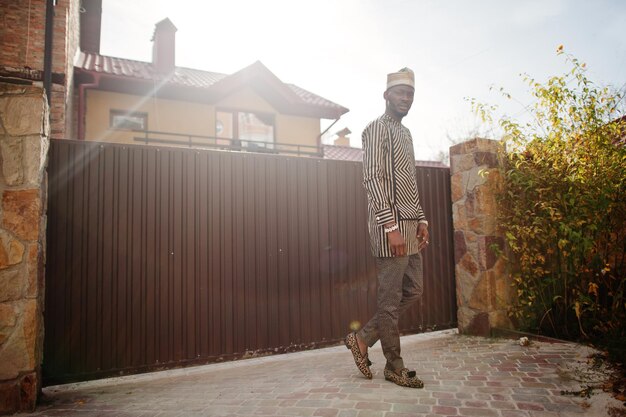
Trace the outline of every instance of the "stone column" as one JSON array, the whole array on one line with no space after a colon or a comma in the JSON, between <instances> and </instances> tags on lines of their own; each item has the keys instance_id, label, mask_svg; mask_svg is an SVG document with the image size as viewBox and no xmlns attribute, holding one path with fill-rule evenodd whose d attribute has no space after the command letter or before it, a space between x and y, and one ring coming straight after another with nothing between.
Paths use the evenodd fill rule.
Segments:
<instances>
[{"instance_id":1,"label":"stone column","mask_svg":"<svg viewBox=\"0 0 626 417\"><path fill-rule=\"evenodd\" d=\"M452 203L454 231L456 287L458 312L458 326L461 333L488 336L492 327L511 327L507 314L507 309L511 299L511 288L504 258L498 255L498 250L504 251L504 239L498 231L497 220L496 188L501 178L498 161L498 152L499 142L485 139L476 138L450 148Z\"/></svg>"},{"instance_id":2,"label":"stone column","mask_svg":"<svg viewBox=\"0 0 626 417\"><path fill-rule=\"evenodd\" d=\"M44 171L49 145L49 117L46 98L41 87L0 83L0 321L0 415L34 410L40 384L40 370L43 348L43 322L45 223L44 211L46 194L44 176Z\"/></svg>"}]
</instances>

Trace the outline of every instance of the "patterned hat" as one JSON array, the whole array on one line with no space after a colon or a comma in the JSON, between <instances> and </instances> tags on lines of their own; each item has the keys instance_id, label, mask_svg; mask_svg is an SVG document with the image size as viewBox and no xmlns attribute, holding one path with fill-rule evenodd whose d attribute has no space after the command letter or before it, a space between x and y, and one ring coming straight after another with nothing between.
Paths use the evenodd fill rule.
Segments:
<instances>
[{"instance_id":1,"label":"patterned hat","mask_svg":"<svg viewBox=\"0 0 626 417\"><path fill-rule=\"evenodd\" d=\"M397 85L406 85L410 86L414 88L415 84L414 79L414 74L412 70L406 67L404 67L397 72L388 74L387 77L387 89Z\"/></svg>"}]
</instances>

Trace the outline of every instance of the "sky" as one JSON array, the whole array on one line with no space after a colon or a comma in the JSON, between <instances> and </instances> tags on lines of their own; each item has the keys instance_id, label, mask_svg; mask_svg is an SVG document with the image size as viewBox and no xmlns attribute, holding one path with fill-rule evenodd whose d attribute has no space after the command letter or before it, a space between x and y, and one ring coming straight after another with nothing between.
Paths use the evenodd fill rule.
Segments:
<instances>
[{"instance_id":1,"label":"sky","mask_svg":"<svg viewBox=\"0 0 626 417\"><path fill-rule=\"evenodd\" d=\"M529 114L524 108L534 102L519 74L525 73L540 81L566 72L569 67L563 56L556 55L558 45L587 65L587 76L598 85L626 89L626 1L615 0L247 0L103 0L101 54L150 62L154 25L167 16L178 29L176 36L176 65L210 71L231 74L259 60L284 82L294 84L350 109L324 136L324 143L332 143L333 134L346 127L352 130L350 146L361 147L361 133L367 123L383 113L386 74L404 67L412 68L416 77L416 93L413 107L402 123L411 130L417 160L439 160L453 144L476 135L498 137L497 131L484 124L472 111L469 99L499 106L499 112L523 121ZM495 91L501 86L515 98L508 100ZM321 127L324 131L333 122L324 120Z\"/></svg>"}]
</instances>

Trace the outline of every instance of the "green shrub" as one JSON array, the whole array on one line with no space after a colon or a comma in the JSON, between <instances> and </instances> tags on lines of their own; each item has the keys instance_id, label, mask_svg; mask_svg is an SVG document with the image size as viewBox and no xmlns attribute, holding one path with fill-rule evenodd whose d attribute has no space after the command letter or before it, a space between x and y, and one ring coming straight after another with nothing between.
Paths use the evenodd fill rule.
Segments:
<instances>
[{"instance_id":1,"label":"green shrub","mask_svg":"<svg viewBox=\"0 0 626 417\"><path fill-rule=\"evenodd\" d=\"M516 303L511 306L510 314L521 330L532 331L561 338L593 342L621 341L615 348L623 353L626 336L626 258L626 119L623 115L623 95L619 92L598 86L587 78L584 65L572 56L563 54L561 46L558 51L572 67L567 74L552 77L544 84L524 76L536 101L531 109L533 122L523 124L507 117L499 118L499 124L504 131L503 184L499 194L499 222L508 243L508 257L517 294ZM475 111L489 118L492 108L473 102Z\"/></svg>"}]
</instances>

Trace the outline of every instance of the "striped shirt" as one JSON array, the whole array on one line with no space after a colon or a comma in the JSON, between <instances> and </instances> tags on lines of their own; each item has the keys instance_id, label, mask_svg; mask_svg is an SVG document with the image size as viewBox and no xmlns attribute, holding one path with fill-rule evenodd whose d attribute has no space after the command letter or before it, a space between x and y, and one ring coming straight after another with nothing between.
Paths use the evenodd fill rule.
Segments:
<instances>
[{"instance_id":1,"label":"striped shirt","mask_svg":"<svg viewBox=\"0 0 626 417\"><path fill-rule=\"evenodd\" d=\"M407 245L407 256L418 252L417 228L420 221L425 222L425 216L420 204L416 180L415 162L412 137L409 130L399 122L385 114L368 124L362 134L364 187L367 191L369 219L369 230L373 255L377 257L393 257L384 228L384 224L396 221Z\"/></svg>"}]
</instances>

